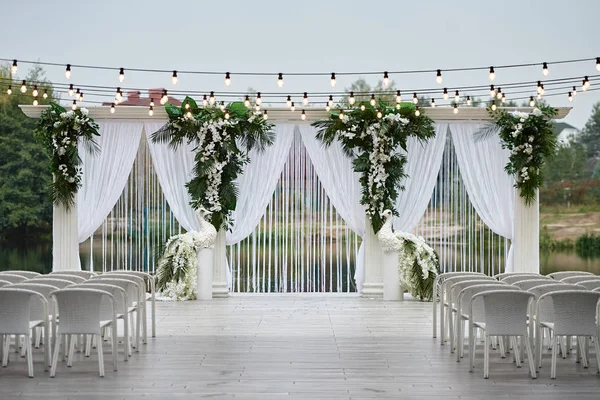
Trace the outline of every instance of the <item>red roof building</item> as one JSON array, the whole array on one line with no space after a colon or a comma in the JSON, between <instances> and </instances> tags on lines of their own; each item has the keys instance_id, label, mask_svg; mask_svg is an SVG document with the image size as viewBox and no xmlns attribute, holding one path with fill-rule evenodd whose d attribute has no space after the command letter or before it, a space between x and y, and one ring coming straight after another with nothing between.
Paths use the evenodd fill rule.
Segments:
<instances>
[{"instance_id":1,"label":"red roof building","mask_svg":"<svg viewBox=\"0 0 600 400\"><path fill-rule=\"evenodd\" d=\"M154 101L155 107L161 106L160 100L165 89L163 88L155 88L153 89L149 89L148 93L148 97L140 97L140 91L133 91L127 92L123 101L119 103L119 106L123 105L128 106L149 106L151 101ZM172 104L177 106L181 106L182 102L175 98L169 96L168 101ZM106 102L102 104L105 106L110 106L113 102Z\"/></svg>"}]
</instances>

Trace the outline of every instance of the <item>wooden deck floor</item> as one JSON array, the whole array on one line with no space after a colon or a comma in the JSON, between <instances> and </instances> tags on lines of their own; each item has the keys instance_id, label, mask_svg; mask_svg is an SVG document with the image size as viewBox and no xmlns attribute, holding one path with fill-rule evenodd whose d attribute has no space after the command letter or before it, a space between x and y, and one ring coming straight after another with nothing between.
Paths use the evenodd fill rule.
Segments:
<instances>
[{"instance_id":1,"label":"wooden deck floor","mask_svg":"<svg viewBox=\"0 0 600 400\"><path fill-rule=\"evenodd\" d=\"M481 346L475 373L469 373L467 362L457 363L446 346L431 338L431 305L413 301L398 303L350 297L327 296L245 295L207 302L161 303L157 306L158 335L127 363L120 362L117 373L111 370L111 357L106 346L106 378L97 377L97 357L85 359L79 353L71 369L60 363L56 378L51 379L43 372L40 349L35 352L35 379L26 378L26 360L13 357L8 367L0 370L0 399L162 399L387 399L487 399L491 398L600 399L600 375L596 375L596 360L592 357L589 369L584 369L572 359L559 360L557 380L549 380L549 355L536 381L530 379L526 368L517 369L508 358L503 360L493 352L489 381L483 379Z\"/></svg>"}]
</instances>

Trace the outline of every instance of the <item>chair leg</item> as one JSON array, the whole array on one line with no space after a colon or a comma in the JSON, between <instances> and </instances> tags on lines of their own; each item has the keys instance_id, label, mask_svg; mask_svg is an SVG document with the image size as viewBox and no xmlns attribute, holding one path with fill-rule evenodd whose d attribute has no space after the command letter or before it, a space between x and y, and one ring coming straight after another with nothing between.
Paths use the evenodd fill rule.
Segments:
<instances>
[{"instance_id":1,"label":"chair leg","mask_svg":"<svg viewBox=\"0 0 600 400\"><path fill-rule=\"evenodd\" d=\"M489 377L489 337L486 333L484 336L484 379L488 379Z\"/></svg>"},{"instance_id":2,"label":"chair leg","mask_svg":"<svg viewBox=\"0 0 600 400\"><path fill-rule=\"evenodd\" d=\"M4 339L2 344L3 350L2 367L7 367L7 365L9 361L10 345L11 337L10 335L4 335Z\"/></svg>"},{"instance_id":3,"label":"chair leg","mask_svg":"<svg viewBox=\"0 0 600 400\"><path fill-rule=\"evenodd\" d=\"M441 345L444 345L445 337L445 309L443 299L440 303L440 331Z\"/></svg>"},{"instance_id":4,"label":"chair leg","mask_svg":"<svg viewBox=\"0 0 600 400\"><path fill-rule=\"evenodd\" d=\"M117 371L118 346L117 325L113 323L112 330L112 347L113 367L113 371ZM127 355L125 353L125 359L127 359Z\"/></svg>"},{"instance_id":5,"label":"chair leg","mask_svg":"<svg viewBox=\"0 0 600 400\"><path fill-rule=\"evenodd\" d=\"M500 336L496 338L498 338L500 351L501 357L502 359L506 358L506 354L505 343L504 337Z\"/></svg>"},{"instance_id":6,"label":"chair leg","mask_svg":"<svg viewBox=\"0 0 600 400\"><path fill-rule=\"evenodd\" d=\"M35 332L35 348L38 349L40 348L42 335L42 327L40 326L41 327L36 327Z\"/></svg>"},{"instance_id":7,"label":"chair leg","mask_svg":"<svg viewBox=\"0 0 600 400\"><path fill-rule=\"evenodd\" d=\"M138 308L136 312L136 352L139 352L140 340L140 334L141 324L139 308Z\"/></svg>"},{"instance_id":8,"label":"chair leg","mask_svg":"<svg viewBox=\"0 0 600 400\"><path fill-rule=\"evenodd\" d=\"M24 347L26 351L27 360L28 366L28 376L31 378L35 377L34 376L33 362L32 355L32 336L24 336Z\"/></svg>"},{"instance_id":9,"label":"chair leg","mask_svg":"<svg viewBox=\"0 0 600 400\"><path fill-rule=\"evenodd\" d=\"M85 354L84 352L85 357L90 357L91 353L92 342L95 335L86 335L86 339Z\"/></svg>"},{"instance_id":10,"label":"chair leg","mask_svg":"<svg viewBox=\"0 0 600 400\"><path fill-rule=\"evenodd\" d=\"M58 334L55 337L55 342L53 352L52 362L50 374L50 377L53 378L55 377L57 364L59 355L59 351L61 342L61 336L62 335Z\"/></svg>"},{"instance_id":11,"label":"chair leg","mask_svg":"<svg viewBox=\"0 0 600 400\"><path fill-rule=\"evenodd\" d=\"M99 375L100 377L104 377L104 370L103 349L103 342L102 337L98 337L97 350L98 354L99 370Z\"/></svg>"},{"instance_id":12,"label":"chair leg","mask_svg":"<svg viewBox=\"0 0 600 400\"><path fill-rule=\"evenodd\" d=\"M599 341L600 339L600 335L599 337L598 333L594 339L594 342L596 357L598 372L599 375L600 373L600 345Z\"/></svg>"},{"instance_id":13,"label":"chair leg","mask_svg":"<svg viewBox=\"0 0 600 400\"><path fill-rule=\"evenodd\" d=\"M551 379L555 379L556 377L556 364L558 348L558 339L556 334L555 334L552 340L552 353L551 374Z\"/></svg>"},{"instance_id":14,"label":"chair leg","mask_svg":"<svg viewBox=\"0 0 600 400\"><path fill-rule=\"evenodd\" d=\"M588 368L589 364L588 363L588 355L586 349L586 347L587 337L576 337L577 341L577 353L580 354L582 363L584 368Z\"/></svg>"},{"instance_id":15,"label":"chair leg","mask_svg":"<svg viewBox=\"0 0 600 400\"><path fill-rule=\"evenodd\" d=\"M48 369L50 366L51 362L50 358L51 350L50 331L49 326L47 323L44 327L44 358L45 364L44 371L48 371Z\"/></svg>"},{"instance_id":16,"label":"chair leg","mask_svg":"<svg viewBox=\"0 0 600 400\"><path fill-rule=\"evenodd\" d=\"M530 370L530 374L532 379L536 379L537 377L535 367L535 362L531 346L531 338L525 337L524 339L526 348L529 366Z\"/></svg>"},{"instance_id":17,"label":"chair leg","mask_svg":"<svg viewBox=\"0 0 600 400\"><path fill-rule=\"evenodd\" d=\"M472 372L474 367L475 353L474 329L471 324L470 322L469 325L469 368L470 372Z\"/></svg>"},{"instance_id":18,"label":"chair leg","mask_svg":"<svg viewBox=\"0 0 600 400\"><path fill-rule=\"evenodd\" d=\"M521 357L520 346L519 342L518 337L513 337L513 347L514 351L513 352L515 359L517 368L521 368Z\"/></svg>"},{"instance_id":19,"label":"chair leg","mask_svg":"<svg viewBox=\"0 0 600 400\"><path fill-rule=\"evenodd\" d=\"M70 335L69 346L69 348L67 358L67 367L72 367L72 364L74 355L75 345L75 341L76 335Z\"/></svg>"},{"instance_id":20,"label":"chair leg","mask_svg":"<svg viewBox=\"0 0 600 400\"><path fill-rule=\"evenodd\" d=\"M142 302L143 306L141 311L143 312L142 317L143 341L143 344L147 344L147 311L146 306L147 308L147 303L145 300Z\"/></svg>"},{"instance_id":21,"label":"chair leg","mask_svg":"<svg viewBox=\"0 0 600 400\"><path fill-rule=\"evenodd\" d=\"M128 320L126 314L125 314L123 318L124 328L124 361L127 362L129 357L132 355L131 352L129 333Z\"/></svg>"},{"instance_id":22,"label":"chair leg","mask_svg":"<svg viewBox=\"0 0 600 400\"><path fill-rule=\"evenodd\" d=\"M449 308L449 317L448 322L449 328L450 330L449 335L450 353L454 353L455 343L455 325L456 323L453 317L453 312L451 308Z\"/></svg>"},{"instance_id":23,"label":"chair leg","mask_svg":"<svg viewBox=\"0 0 600 400\"><path fill-rule=\"evenodd\" d=\"M152 304L152 337L156 337L156 331L155 304L155 295L153 291L152 296L151 302ZM433 330L435 336L435 326L434 324Z\"/></svg>"}]
</instances>

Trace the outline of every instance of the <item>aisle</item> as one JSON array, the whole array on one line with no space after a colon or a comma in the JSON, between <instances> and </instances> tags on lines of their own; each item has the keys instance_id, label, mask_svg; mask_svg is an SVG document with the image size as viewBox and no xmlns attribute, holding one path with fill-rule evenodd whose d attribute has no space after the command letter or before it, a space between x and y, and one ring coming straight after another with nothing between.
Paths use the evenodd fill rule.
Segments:
<instances>
[{"instance_id":1,"label":"aisle","mask_svg":"<svg viewBox=\"0 0 600 400\"><path fill-rule=\"evenodd\" d=\"M239 295L231 298L208 302L160 303L157 310L159 335L126 363L121 363L119 372L111 372L109 347L105 345L107 370L105 379L97 378L97 358L84 359L78 354L72 369L60 364L55 380L42 372L40 362L36 362L36 379L26 378L26 362L22 359L0 370L0 398L73 399L132 399L144 396L148 399L326 399L465 399L502 398L576 399L597 398L600 385L594 357L588 371L568 360L559 360L558 380L549 380L549 361L547 357L539 379L531 381L525 368L517 370L509 359L502 360L494 354L490 368L491 380L482 379L482 348L475 373L469 374L466 362L458 364L443 346L431 337L431 304L412 301L401 303L377 301L352 296L296 295ZM40 360L41 351L36 351L36 360Z\"/></svg>"}]
</instances>

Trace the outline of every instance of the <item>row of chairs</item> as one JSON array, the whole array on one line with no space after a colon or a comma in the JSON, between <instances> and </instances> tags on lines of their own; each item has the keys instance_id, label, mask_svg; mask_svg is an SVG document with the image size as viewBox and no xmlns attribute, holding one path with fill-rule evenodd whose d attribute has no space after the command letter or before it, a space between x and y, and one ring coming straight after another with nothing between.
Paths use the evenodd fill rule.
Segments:
<instances>
[{"instance_id":1,"label":"row of chairs","mask_svg":"<svg viewBox=\"0 0 600 400\"><path fill-rule=\"evenodd\" d=\"M434 283L434 301L433 306L434 338L437 330L437 303L440 302L440 333L442 345L449 340L451 352L457 349L457 362L464 354L464 323L469 323L469 360L471 370L474 364L476 330L482 331L484 336L484 378L489 376L489 337L509 337L509 345L515 350L514 357L518 367L522 359L518 343L525 343L532 377L536 377L536 367L541 369L544 333L552 337L552 358L551 377L555 379L557 351L559 347L564 359L570 348L573 335L577 338L577 358L587 367L588 338L595 338L596 356L600 356L598 341L599 328L596 322L598 317L600 294L600 277L586 272L563 271L546 276L530 273L506 273L491 277L480 273L457 272L438 275ZM501 355L505 355L505 344L503 338L499 342ZM537 353L534 359L532 349ZM564 336L565 343L560 342Z\"/></svg>"},{"instance_id":2,"label":"row of chairs","mask_svg":"<svg viewBox=\"0 0 600 400\"><path fill-rule=\"evenodd\" d=\"M12 336L15 336L15 350L27 357L29 377L33 377L32 347L40 348L42 331L44 335L44 356L45 372L50 367L50 376L55 377L61 344L64 345L63 358L67 359L67 367L72 365L76 342L88 357L93 345L98 349L99 375L104 376L102 341L110 335L113 359L113 369L117 371L117 322L123 320L124 362L132 355L132 347L139 351L140 340L147 344L147 299L152 303L151 321L153 338L156 334L155 311L155 289L153 277L143 272L127 271L115 271L99 275L86 271L60 271L45 275L29 271L2 271L0 275L0 352L3 368L8 364Z\"/></svg>"}]
</instances>

